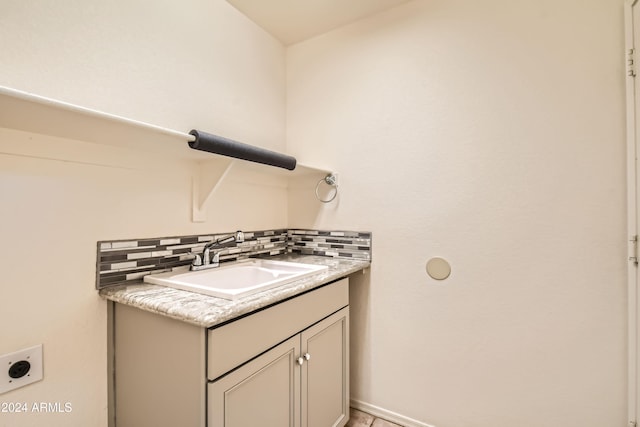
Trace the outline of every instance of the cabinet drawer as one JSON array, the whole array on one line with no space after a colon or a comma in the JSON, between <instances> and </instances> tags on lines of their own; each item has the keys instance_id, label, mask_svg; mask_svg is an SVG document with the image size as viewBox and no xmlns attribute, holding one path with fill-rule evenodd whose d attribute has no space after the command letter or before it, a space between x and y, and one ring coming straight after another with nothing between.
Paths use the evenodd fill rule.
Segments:
<instances>
[{"instance_id":1,"label":"cabinet drawer","mask_svg":"<svg viewBox=\"0 0 640 427\"><path fill-rule=\"evenodd\" d=\"M348 278L312 291L217 328L208 331L207 356L208 366L207 370L209 381L214 379L265 351L282 341L296 334L319 320L348 305Z\"/></svg>"}]
</instances>

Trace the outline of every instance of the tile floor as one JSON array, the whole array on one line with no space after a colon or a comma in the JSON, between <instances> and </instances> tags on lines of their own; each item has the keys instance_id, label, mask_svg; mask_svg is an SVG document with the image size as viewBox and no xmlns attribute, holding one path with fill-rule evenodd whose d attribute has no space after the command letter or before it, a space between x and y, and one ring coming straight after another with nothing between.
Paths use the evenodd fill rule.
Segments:
<instances>
[{"instance_id":1,"label":"tile floor","mask_svg":"<svg viewBox=\"0 0 640 427\"><path fill-rule=\"evenodd\" d=\"M373 416L367 413L351 408L350 413L350 419L345 427L403 427L399 425Z\"/></svg>"}]
</instances>

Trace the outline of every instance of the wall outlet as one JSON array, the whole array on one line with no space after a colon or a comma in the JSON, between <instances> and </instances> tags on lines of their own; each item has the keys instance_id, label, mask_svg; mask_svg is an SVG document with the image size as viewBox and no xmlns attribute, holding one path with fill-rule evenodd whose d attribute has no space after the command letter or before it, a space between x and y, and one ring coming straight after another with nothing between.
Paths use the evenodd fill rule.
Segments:
<instances>
[{"instance_id":1,"label":"wall outlet","mask_svg":"<svg viewBox=\"0 0 640 427\"><path fill-rule=\"evenodd\" d=\"M12 353L0 356L0 394L10 391L43 379L43 367L42 344Z\"/></svg>"}]
</instances>

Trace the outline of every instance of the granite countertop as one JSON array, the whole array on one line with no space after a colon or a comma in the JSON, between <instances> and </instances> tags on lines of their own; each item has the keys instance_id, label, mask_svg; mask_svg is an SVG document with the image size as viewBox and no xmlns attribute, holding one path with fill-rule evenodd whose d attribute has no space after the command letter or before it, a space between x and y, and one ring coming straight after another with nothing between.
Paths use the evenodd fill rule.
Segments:
<instances>
[{"instance_id":1,"label":"granite countertop","mask_svg":"<svg viewBox=\"0 0 640 427\"><path fill-rule=\"evenodd\" d=\"M329 266L328 269L308 277L268 290L233 301L196 293L150 284L142 282L105 288L99 291L101 296L112 301L162 315L198 326L208 328L302 293L369 267L371 262L365 260L307 255L290 254L271 257L270 259Z\"/></svg>"}]
</instances>

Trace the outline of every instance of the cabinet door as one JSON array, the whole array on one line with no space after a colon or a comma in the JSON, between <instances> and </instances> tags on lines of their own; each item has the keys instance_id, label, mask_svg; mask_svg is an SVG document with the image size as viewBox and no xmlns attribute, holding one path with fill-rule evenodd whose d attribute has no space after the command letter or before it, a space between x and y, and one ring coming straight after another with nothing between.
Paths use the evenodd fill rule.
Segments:
<instances>
[{"instance_id":1,"label":"cabinet door","mask_svg":"<svg viewBox=\"0 0 640 427\"><path fill-rule=\"evenodd\" d=\"M246 427L250 426L271 427L299 427L300 389L300 368L296 360L300 352L300 335L286 341L218 380L208 384L208 427Z\"/></svg>"},{"instance_id":2,"label":"cabinet door","mask_svg":"<svg viewBox=\"0 0 640 427\"><path fill-rule=\"evenodd\" d=\"M317 324L302 332L302 355L305 360L302 366L301 381L302 427L315 427L344 426L348 420L349 414L349 308L345 307Z\"/></svg>"}]
</instances>

